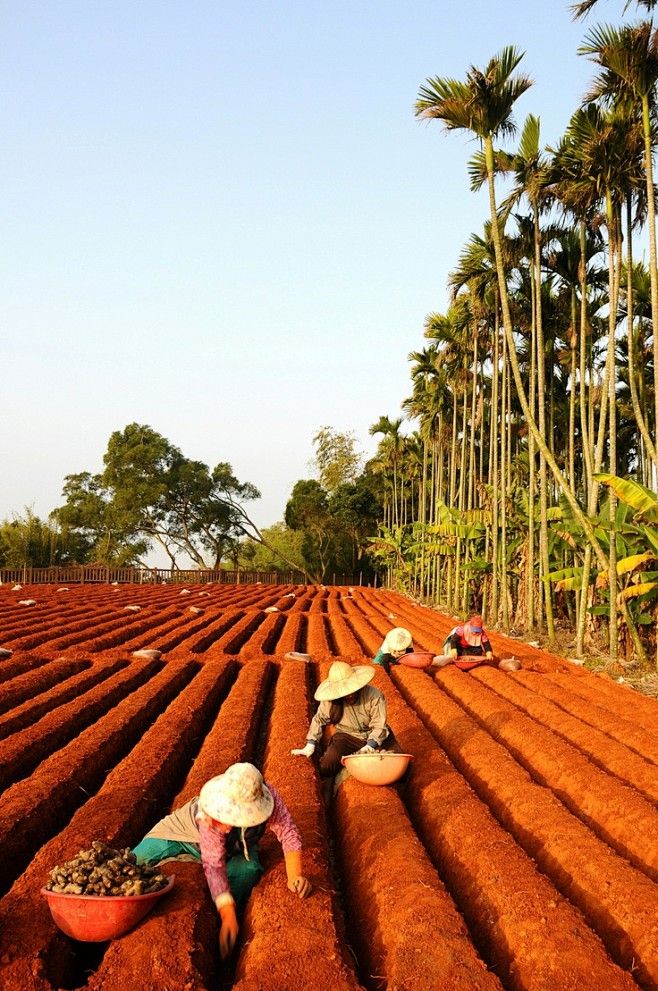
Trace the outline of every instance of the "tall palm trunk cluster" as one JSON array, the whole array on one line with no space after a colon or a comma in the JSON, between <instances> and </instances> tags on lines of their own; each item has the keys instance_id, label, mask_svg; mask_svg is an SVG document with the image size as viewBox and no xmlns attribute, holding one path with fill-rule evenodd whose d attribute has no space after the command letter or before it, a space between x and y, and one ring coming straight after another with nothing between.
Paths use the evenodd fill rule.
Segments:
<instances>
[{"instance_id":1,"label":"tall palm trunk cluster","mask_svg":"<svg viewBox=\"0 0 658 991\"><path fill-rule=\"evenodd\" d=\"M440 121L446 130L462 130L479 140L479 150L469 164L472 189L488 191L489 217L481 233L472 235L448 279L452 300L446 313L428 315L425 325L426 348L410 353L412 394L402 405L413 432L402 434L402 422L382 418L370 430L382 438L371 468L380 473L386 495L384 517L373 551L388 564L390 578L413 594L463 615L476 608L491 625L544 634L552 644L561 632L562 640L577 657L597 647L610 656L656 657L655 627L658 605L658 334L652 332L658 317L653 158L657 130L658 34L651 21L591 29L579 51L597 66L590 91L555 148L541 148L539 118L527 116L516 151L504 150L499 144L516 136L513 107L532 82L517 70L523 54L508 46L482 69L470 67L463 82L436 76L421 86L414 111L419 118ZM587 14L596 0L575 5L576 16ZM637 3L651 12L656 0Z\"/></svg>"}]
</instances>

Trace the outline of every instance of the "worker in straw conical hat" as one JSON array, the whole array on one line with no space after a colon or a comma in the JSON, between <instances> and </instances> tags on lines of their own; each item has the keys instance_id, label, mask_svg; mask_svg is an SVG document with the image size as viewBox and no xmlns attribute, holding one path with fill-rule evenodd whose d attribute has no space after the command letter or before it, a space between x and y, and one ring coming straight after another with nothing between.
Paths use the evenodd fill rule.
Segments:
<instances>
[{"instance_id":1,"label":"worker in straw conical hat","mask_svg":"<svg viewBox=\"0 0 658 991\"><path fill-rule=\"evenodd\" d=\"M373 663L384 667L388 674L390 665L399 663L399 659L406 653L410 653L414 651L412 635L408 629L401 627L396 627L389 631L382 643L377 653L373 659Z\"/></svg>"},{"instance_id":2,"label":"worker in straw conical hat","mask_svg":"<svg viewBox=\"0 0 658 991\"><path fill-rule=\"evenodd\" d=\"M343 661L336 661L331 665L327 678L316 688L315 699L320 703L310 725L305 746L291 753L311 757L322 739L325 726L334 726L334 732L325 751L320 760L320 775L325 778L334 777L341 769L341 758L356 753L375 753L380 750L402 752L387 721L387 705L383 693L369 683L375 675L375 669L371 666L353 666Z\"/></svg>"},{"instance_id":3,"label":"worker in straw conical hat","mask_svg":"<svg viewBox=\"0 0 658 991\"><path fill-rule=\"evenodd\" d=\"M198 795L160 821L134 849L138 863L156 864L171 859L197 860L202 864L213 901L221 919L219 942L221 958L225 960L235 945L239 930L238 917L264 870L259 858L259 842L267 827L271 828L281 845L284 853L288 888L303 899L311 893L311 885L302 872L302 843L300 834L277 789L264 781L260 772L252 763L232 764L224 773L212 778L204 784Z\"/></svg>"}]
</instances>

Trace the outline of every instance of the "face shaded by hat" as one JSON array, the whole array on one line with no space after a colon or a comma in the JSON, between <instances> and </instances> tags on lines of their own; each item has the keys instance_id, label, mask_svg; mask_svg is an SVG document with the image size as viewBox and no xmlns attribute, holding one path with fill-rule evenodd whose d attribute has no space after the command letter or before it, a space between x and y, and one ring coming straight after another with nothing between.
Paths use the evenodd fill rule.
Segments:
<instances>
[{"instance_id":1,"label":"face shaded by hat","mask_svg":"<svg viewBox=\"0 0 658 991\"><path fill-rule=\"evenodd\" d=\"M314 696L317 701L335 700L352 694L358 691L368 683L374 676L374 667L358 666L353 666L345 662L337 661L332 664L329 673L328 678L319 685Z\"/></svg>"},{"instance_id":2,"label":"face shaded by hat","mask_svg":"<svg viewBox=\"0 0 658 991\"><path fill-rule=\"evenodd\" d=\"M202 811L216 821L231 826L245 827L259 825L269 818L274 808L274 798L264 782L260 771L251 763L236 763L229 767L225 773L211 779L202 787L199 797L199 805Z\"/></svg>"},{"instance_id":3,"label":"face shaded by hat","mask_svg":"<svg viewBox=\"0 0 658 991\"><path fill-rule=\"evenodd\" d=\"M483 622L481 616L475 614L469 621L469 625L472 631L478 633L483 633Z\"/></svg>"}]
</instances>

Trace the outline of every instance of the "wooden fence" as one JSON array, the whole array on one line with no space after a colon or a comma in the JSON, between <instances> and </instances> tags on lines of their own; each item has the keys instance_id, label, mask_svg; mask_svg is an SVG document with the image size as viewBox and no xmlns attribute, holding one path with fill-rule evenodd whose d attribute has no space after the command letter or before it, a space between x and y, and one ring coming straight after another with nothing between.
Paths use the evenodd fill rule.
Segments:
<instances>
[{"instance_id":1,"label":"wooden fence","mask_svg":"<svg viewBox=\"0 0 658 991\"><path fill-rule=\"evenodd\" d=\"M0 568L0 584L38 584L156 584L308 584L305 576L300 572L253 571L220 569L209 570L91 566L80 566L37 568L26 566L15 568ZM362 585L362 575L334 575L328 583L336 585Z\"/></svg>"}]
</instances>

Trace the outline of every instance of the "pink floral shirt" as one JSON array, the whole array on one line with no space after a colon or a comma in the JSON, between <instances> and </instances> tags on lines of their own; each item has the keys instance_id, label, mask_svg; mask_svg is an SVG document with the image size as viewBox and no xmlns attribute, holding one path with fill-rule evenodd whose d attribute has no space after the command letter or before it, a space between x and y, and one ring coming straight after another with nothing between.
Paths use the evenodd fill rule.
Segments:
<instances>
[{"instance_id":1,"label":"pink floral shirt","mask_svg":"<svg viewBox=\"0 0 658 991\"><path fill-rule=\"evenodd\" d=\"M217 829L210 828L205 824L203 814L197 816L202 864L213 901L219 896L229 896L226 900L231 899L226 867L225 844L225 835ZM281 844L284 854L302 849L301 836L280 795L274 786L266 784L274 800L274 807L267 823Z\"/></svg>"}]
</instances>

